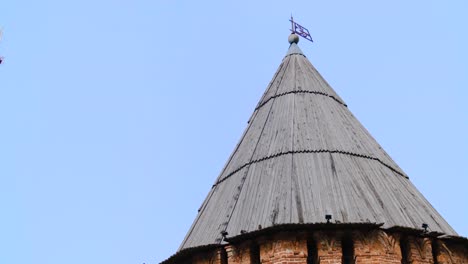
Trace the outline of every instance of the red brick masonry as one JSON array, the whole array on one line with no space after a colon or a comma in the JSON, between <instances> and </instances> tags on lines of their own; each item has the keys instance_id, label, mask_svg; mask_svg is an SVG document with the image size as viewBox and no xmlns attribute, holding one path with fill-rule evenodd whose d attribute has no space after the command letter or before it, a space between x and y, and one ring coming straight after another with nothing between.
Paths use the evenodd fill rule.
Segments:
<instances>
[{"instance_id":1,"label":"red brick masonry","mask_svg":"<svg viewBox=\"0 0 468 264\"><path fill-rule=\"evenodd\" d=\"M251 251L253 244L259 247L260 263L271 264L306 264L309 252L308 243L315 243L313 248L317 257L309 263L332 264L342 264L342 238L346 234L340 231L320 231L312 234L302 233L280 233L273 235L261 237L233 245L229 244L207 253L199 253L179 263L204 264L250 264L257 261L251 258ZM356 264L399 264L403 263L420 264L468 264L468 244L459 242L446 241L435 238L407 235L403 237L407 246L406 261L402 261L402 251L400 245L402 235L398 233L389 233L380 229L369 231L354 231L346 233L352 240L354 245L354 259Z\"/></svg>"}]
</instances>

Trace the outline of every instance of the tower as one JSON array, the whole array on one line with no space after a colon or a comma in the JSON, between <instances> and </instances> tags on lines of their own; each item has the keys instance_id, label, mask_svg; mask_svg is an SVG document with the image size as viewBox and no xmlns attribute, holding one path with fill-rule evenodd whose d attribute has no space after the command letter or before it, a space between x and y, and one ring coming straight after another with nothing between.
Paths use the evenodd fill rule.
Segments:
<instances>
[{"instance_id":1,"label":"tower","mask_svg":"<svg viewBox=\"0 0 468 264\"><path fill-rule=\"evenodd\" d=\"M277 71L255 109L240 140L201 206L194 222L177 252L163 263L223 264L260 263L328 263L468 263L468 240L459 236L413 185L407 176L351 113L345 103L319 74L298 46L299 38L294 33L288 38L290 46Z\"/></svg>"}]
</instances>

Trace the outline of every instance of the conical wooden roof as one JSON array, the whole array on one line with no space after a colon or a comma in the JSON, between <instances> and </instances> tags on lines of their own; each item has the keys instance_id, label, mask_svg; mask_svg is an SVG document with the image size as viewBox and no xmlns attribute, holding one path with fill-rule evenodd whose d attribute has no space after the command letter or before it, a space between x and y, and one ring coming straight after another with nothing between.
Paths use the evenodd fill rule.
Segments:
<instances>
[{"instance_id":1,"label":"conical wooden roof","mask_svg":"<svg viewBox=\"0 0 468 264\"><path fill-rule=\"evenodd\" d=\"M292 42L286 55L257 106L241 139L199 210L198 214L179 250L222 243L223 233L231 237L279 225L324 223L326 213L333 216L332 222L345 224L368 223L383 224L381 228L401 227L421 229L422 222L428 224L429 230L452 235L456 233L415 187L404 173L353 115L342 100L315 69L296 44Z\"/></svg>"}]
</instances>

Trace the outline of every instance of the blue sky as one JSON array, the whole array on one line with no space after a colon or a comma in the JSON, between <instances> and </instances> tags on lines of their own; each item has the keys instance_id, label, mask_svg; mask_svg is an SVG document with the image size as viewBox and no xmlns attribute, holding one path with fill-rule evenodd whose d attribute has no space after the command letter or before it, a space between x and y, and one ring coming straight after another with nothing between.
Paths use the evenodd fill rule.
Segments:
<instances>
[{"instance_id":1,"label":"blue sky","mask_svg":"<svg viewBox=\"0 0 468 264\"><path fill-rule=\"evenodd\" d=\"M111 0L93 1L16 1L0 1L0 26L4 32L0 47L0 55L6 57L0 68L0 207L0 263L100 263L127 264L158 263L175 253L196 214L198 208L240 137L256 104L286 52L290 13L310 31L316 43L299 42L301 49L347 104L349 108L409 176L411 180L460 235L468 237L467 148L468 122L467 113L468 61L467 2L462 0L373 1L369 0L339 1L134 1Z\"/></svg>"}]
</instances>

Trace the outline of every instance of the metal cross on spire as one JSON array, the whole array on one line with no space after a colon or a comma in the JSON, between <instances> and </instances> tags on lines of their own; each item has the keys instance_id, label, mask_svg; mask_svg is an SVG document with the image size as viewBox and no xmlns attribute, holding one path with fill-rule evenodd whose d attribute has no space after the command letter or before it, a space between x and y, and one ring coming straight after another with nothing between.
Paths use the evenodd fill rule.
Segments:
<instances>
[{"instance_id":1,"label":"metal cross on spire","mask_svg":"<svg viewBox=\"0 0 468 264\"><path fill-rule=\"evenodd\" d=\"M294 21L293 17L291 14L291 19L289 20L291 23L291 30L292 34L296 34L312 42L313 42L313 40L308 30L304 27L295 22Z\"/></svg>"}]
</instances>

